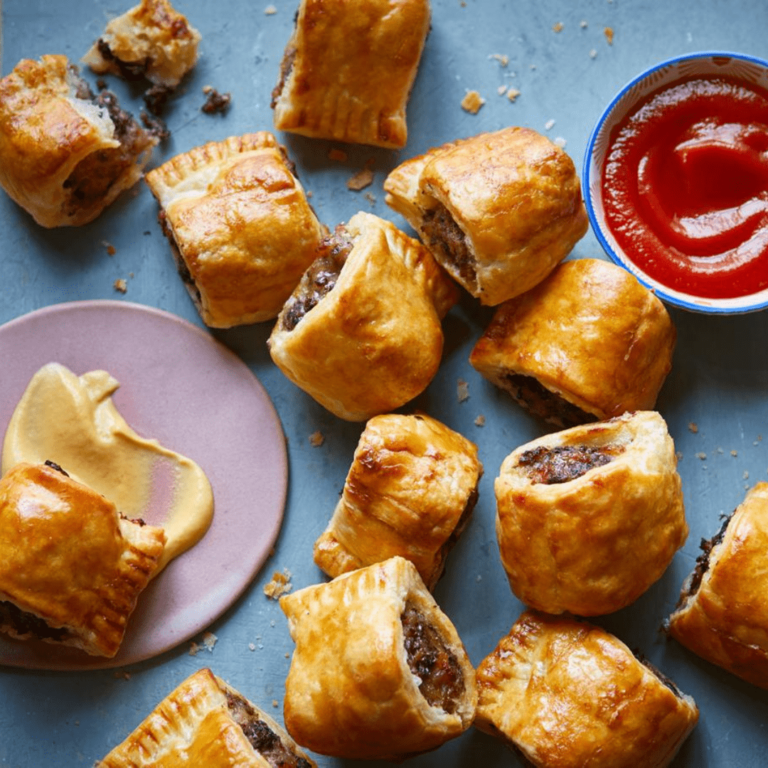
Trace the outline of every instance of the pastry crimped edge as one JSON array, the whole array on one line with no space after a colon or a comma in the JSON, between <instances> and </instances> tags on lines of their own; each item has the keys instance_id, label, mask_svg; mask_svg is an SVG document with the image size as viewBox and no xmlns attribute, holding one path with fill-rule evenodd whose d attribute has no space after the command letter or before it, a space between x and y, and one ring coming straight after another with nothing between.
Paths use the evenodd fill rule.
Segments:
<instances>
[{"instance_id":1,"label":"pastry crimped edge","mask_svg":"<svg viewBox=\"0 0 768 768\"><path fill-rule=\"evenodd\" d=\"M398 554L414 562L428 589L433 590L443 571L447 554L468 523L477 498L477 487L483 472L476 445L462 435L423 413L411 415L387 414L370 419L357 445L340 500L325 531L314 544L314 562L331 578Z\"/></svg>"},{"instance_id":2,"label":"pastry crimped edge","mask_svg":"<svg viewBox=\"0 0 768 768\"><path fill-rule=\"evenodd\" d=\"M475 727L501 740L537 768L579 768L587 764L596 768L662 768L670 763L699 720L697 704L658 671L638 659L623 642L600 627L566 617L553 617L527 609L477 669L479 700Z\"/></svg>"},{"instance_id":3,"label":"pastry crimped edge","mask_svg":"<svg viewBox=\"0 0 768 768\"><path fill-rule=\"evenodd\" d=\"M343 575L327 583L310 586L280 598L280 605L287 618L290 634L296 645L286 683L284 718L286 728L299 744L318 753L353 759L385 759L397 761L435 748L465 731L474 719L477 702L475 672L455 627L435 602L412 563L398 556ZM408 668L401 617L407 602L413 602L437 630L459 665L465 688L454 714L436 706L431 706L419 691L420 680Z\"/></svg>"},{"instance_id":4,"label":"pastry crimped edge","mask_svg":"<svg viewBox=\"0 0 768 768\"><path fill-rule=\"evenodd\" d=\"M682 547L688 534L682 489L673 442L663 418L655 411L628 413L607 421L580 426L547 435L520 446L504 459L494 487L497 503L496 529L501 559L514 595L531 607L554 614L567 612L588 617L613 612L633 602L664 574L676 551ZM553 484L533 482L526 467L518 465L525 452L541 447L580 446L619 446L622 450L606 464L593 467L575 479Z\"/></svg>"},{"instance_id":5,"label":"pastry crimped edge","mask_svg":"<svg viewBox=\"0 0 768 768\"><path fill-rule=\"evenodd\" d=\"M155 708L124 741L97 762L95 768L137 768L142 767L171 768L192 765L208 768L229 768L235 765L241 768L269 768L272 764L252 746L227 707L228 695L244 701L277 737L310 768L315 768L315 764L298 746L283 728L268 715L206 667L192 674L158 704Z\"/></svg>"},{"instance_id":6,"label":"pastry crimped edge","mask_svg":"<svg viewBox=\"0 0 768 768\"><path fill-rule=\"evenodd\" d=\"M701 542L708 547L697 562L698 568L706 568L695 586L696 570L689 576L683 585L678 605L666 624L669 633L684 646L706 660L761 688L768 689L768 483L762 481L751 488L744 499L711 542Z\"/></svg>"}]
</instances>

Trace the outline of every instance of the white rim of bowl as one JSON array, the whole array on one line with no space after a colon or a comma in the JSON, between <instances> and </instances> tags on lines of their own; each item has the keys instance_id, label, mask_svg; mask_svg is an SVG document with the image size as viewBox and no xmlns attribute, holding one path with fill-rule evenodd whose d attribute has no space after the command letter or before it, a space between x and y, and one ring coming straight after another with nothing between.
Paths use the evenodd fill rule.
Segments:
<instances>
[{"instance_id":1,"label":"white rim of bowl","mask_svg":"<svg viewBox=\"0 0 768 768\"><path fill-rule=\"evenodd\" d=\"M768 61L752 55L727 51L700 51L680 55L664 60L645 70L627 83L619 90L599 117L589 137L586 147L582 170L582 187L584 199L592 229L601 246L612 261L628 271L666 303L691 311L709 314L744 314L768 308L768 289L743 297L724 299L713 299L699 298L667 288L646 274L620 252L611 241L610 236L598 216L590 187L590 179L603 171L594 164L595 145L603 127L619 103L631 89L660 70L693 59L704 59L729 58L752 63L768 71ZM745 304L745 299L749 299L751 303Z\"/></svg>"}]
</instances>

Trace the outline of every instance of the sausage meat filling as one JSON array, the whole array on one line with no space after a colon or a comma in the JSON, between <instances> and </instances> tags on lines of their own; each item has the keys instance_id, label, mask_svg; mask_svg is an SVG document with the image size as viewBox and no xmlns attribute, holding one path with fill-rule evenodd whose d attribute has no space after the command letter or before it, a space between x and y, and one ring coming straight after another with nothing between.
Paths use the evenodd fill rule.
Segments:
<instances>
[{"instance_id":1,"label":"sausage meat filling","mask_svg":"<svg viewBox=\"0 0 768 768\"><path fill-rule=\"evenodd\" d=\"M447 262L457 270L462 281L476 285L476 273L475 260L468 246L467 238L450 213L444 205L437 203L436 207L424 211L420 227L423 234L428 240L430 247L439 247Z\"/></svg>"},{"instance_id":2,"label":"sausage meat filling","mask_svg":"<svg viewBox=\"0 0 768 768\"><path fill-rule=\"evenodd\" d=\"M596 417L592 414L588 413L545 387L535 378L519 374L508 374L501 383L504 389L509 392L515 401L536 416L562 427L574 426L596 421Z\"/></svg>"},{"instance_id":3,"label":"sausage meat filling","mask_svg":"<svg viewBox=\"0 0 768 768\"><path fill-rule=\"evenodd\" d=\"M577 445L575 446L556 446L551 448L540 446L523 452L518 461L518 466L527 468L529 477L533 483L547 485L564 483L579 478L595 467L604 466L625 450L622 446L614 445L595 446Z\"/></svg>"},{"instance_id":4,"label":"sausage meat filling","mask_svg":"<svg viewBox=\"0 0 768 768\"><path fill-rule=\"evenodd\" d=\"M344 265L355 244L343 226L339 225L333 234L323 240L319 248L319 255L305 273L297 290L287 303L282 319L282 328L286 331L292 331L308 312L318 304L335 286Z\"/></svg>"},{"instance_id":5,"label":"sausage meat filling","mask_svg":"<svg viewBox=\"0 0 768 768\"><path fill-rule=\"evenodd\" d=\"M310 764L307 760L293 752L259 715L247 700L233 692L227 691L226 695L228 709L253 748L258 753L274 768L310 768Z\"/></svg>"},{"instance_id":6,"label":"sausage meat filling","mask_svg":"<svg viewBox=\"0 0 768 768\"><path fill-rule=\"evenodd\" d=\"M42 640L46 639L61 642L72 636L68 629L51 627L41 618L28 612L23 611L14 604L6 601L0 601L0 627L4 627L12 634L20 638L29 637Z\"/></svg>"},{"instance_id":7,"label":"sausage meat filling","mask_svg":"<svg viewBox=\"0 0 768 768\"><path fill-rule=\"evenodd\" d=\"M678 603L678 607L688 598L696 594L700 587L704 575L708 570L710 566L710 557L713 550L717 545L721 543L724 537L728 526L732 518L732 513L724 521L719 531L710 540L702 539L700 545L702 552L697 558L696 565L692 574L685 587Z\"/></svg>"},{"instance_id":8,"label":"sausage meat filling","mask_svg":"<svg viewBox=\"0 0 768 768\"><path fill-rule=\"evenodd\" d=\"M452 714L456 712L465 689L463 675L457 658L450 650L436 628L429 623L414 602L408 601L401 616L404 636L404 643L410 671L421 680L419 687L421 693L431 706L442 708L445 712Z\"/></svg>"}]
</instances>

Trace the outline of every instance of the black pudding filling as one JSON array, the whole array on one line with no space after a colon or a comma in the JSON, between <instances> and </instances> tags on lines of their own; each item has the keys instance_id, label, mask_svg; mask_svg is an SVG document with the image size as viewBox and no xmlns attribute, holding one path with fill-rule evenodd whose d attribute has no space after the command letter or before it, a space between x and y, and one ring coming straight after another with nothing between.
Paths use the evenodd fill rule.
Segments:
<instances>
[{"instance_id":1,"label":"black pudding filling","mask_svg":"<svg viewBox=\"0 0 768 768\"><path fill-rule=\"evenodd\" d=\"M158 221L165 236L169 242L176 263L177 271L180 277L197 304L202 304L202 296L186 263L178 248L172 229L168 223L165 211L161 209L158 214Z\"/></svg>"},{"instance_id":2,"label":"black pudding filling","mask_svg":"<svg viewBox=\"0 0 768 768\"><path fill-rule=\"evenodd\" d=\"M432 247L438 247L442 252L447 263L453 266L458 272L462 281L475 285L477 281L475 260L468 247L466 235L457 224L448 210L443 204L437 202L436 207L424 212L420 227L422 233Z\"/></svg>"},{"instance_id":3,"label":"black pudding filling","mask_svg":"<svg viewBox=\"0 0 768 768\"><path fill-rule=\"evenodd\" d=\"M519 458L517 466L527 468L529 477L533 483L550 485L564 483L579 478L594 468L606 465L625 450L622 446L614 445L595 446L576 445L550 447L540 446L523 452Z\"/></svg>"},{"instance_id":4,"label":"black pudding filling","mask_svg":"<svg viewBox=\"0 0 768 768\"><path fill-rule=\"evenodd\" d=\"M562 427L568 427L593 422L597 420L596 416L585 411L546 388L535 378L519 374L509 374L504 379L502 385L510 394L516 402L527 409L536 416Z\"/></svg>"},{"instance_id":5,"label":"black pudding filling","mask_svg":"<svg viewBox=\"0 0 768 768\"><path fill-rule=\"evenodd\" d=\"M318 249L318 256L304 274L298 287L286 304L282 317L281 324L283 330L290 331L294 329L307 313L319 303L335 286L344 265L355 244L343 225L338 225L334 233L323 240Z\"/></svg>"},{"instance_id":6,"label":"black pudding filling","mask_svg":"<svg viewBox=\"0 0 768 768\"><path fill-rule=\"evenodd\" d=\"M697 558L695 568L685 588L681 594L678 607L689 597L694 596L700 587L704 574L708 571L710 564L709 560L713 549L722 542L729 524L733 516L733 512L723 522L717 533L710 540L702 539L700 545L702 552Z\"/></svg>"}]
</instances>

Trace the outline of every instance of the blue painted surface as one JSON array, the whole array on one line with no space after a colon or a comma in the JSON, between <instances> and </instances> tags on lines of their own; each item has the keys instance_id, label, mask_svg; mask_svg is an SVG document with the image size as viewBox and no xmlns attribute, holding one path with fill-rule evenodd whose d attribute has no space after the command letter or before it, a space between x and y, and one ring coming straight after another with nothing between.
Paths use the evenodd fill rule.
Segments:
<instances>
[{"instance_id":1,"label":"blue painted surface","mask_svg":"<svg viewBox=\"0 0 768 768\"><path fill-rule=\"evenodd\" d=\"M687 51L723 48L766 58L768 6L757 2L608 1L434 0L432 29L408 111L409 145L400 152L350 146L345 164L327 159L331 143L282 135L320 218L332 227L362 208L406 225L385 207L381 184L387 172L402 160L444 141L516 123L563 139L579 170L587 138L603 107L624 83L653 63ZM288 438L291 476L284 524L274 555L246 594L210 629L219 637L213 652L189 656L188 645L127 669L129 680L112 670L83 673L49 673L0 668L0 767L90 765L121 740L177 683L204 664L279 718L292 645L282 613L261 591L275 570L290 569L294 589L323 580L312 560L312 546L335 506L362 426L338 421L287 381L271 362L265 347L269 324L214 333L245 360L272 396ZM766 764L768 695L697 659L658 632L696 558L699 540L716 532L720 515L736 507L749 485L768 478L768 312L740 317L705 317L672 311L679 335L673 370L657 403L677 444L691 535L663 578L630 608L596 621L647 656L698 701L702 720L674 763L679 768L755 768ZM80 299L117 298L159 307L200 325L156 221L156 204L142 184L89 225L75 230L44 230L0 193L0 323L49 304ZM486 470L474 519L451 556L435 597L456 625L476 665L518 617L522 607L509 591L499 560L494 531L493 481L503 458L517 446L543 433L543 427L473 371L466 357L491 315L467 296L446 318L447 344L443 365L430 388L414 404L476 441ZM266 15L267 0L178 1L179 6L203 35L201 60L167 112L172 137L156 155L155 164L205 141L273 127L269 101L296 6L294 0L271 0L278 13ZM116 0L4 0L2 73L8 73L20 58L62 52L77 61L111 18L127 7ZM515 766L516 758L487 736L472 731L437 751L408 762L414 766ZM200 113L206 83L232 94L232 109L223 117ZM346 180L374 157L373 199L347 189ZM458 107L467 89L478 89L487 102L475 117ZM109 78L124 105L139 111L141 92ZM591 233L575 247L575 257L600 256L599 246ZM459 378L469 383L470 399L459 404L456 389ZM503 84L522 92L514 104L496 91ZM311 447L308 436L319 429L326 437L322 447ZM128 280L125 297L112 288L117 278ZM357 765L319 757L320 766ZM604 37L604 27L614 28L613 46ZM484 428L473 423L481 413L487 418ZM491 54L508 55L505 68ZM108 256L105 241L117 250Z\"/></svg>"}]
</instances>

